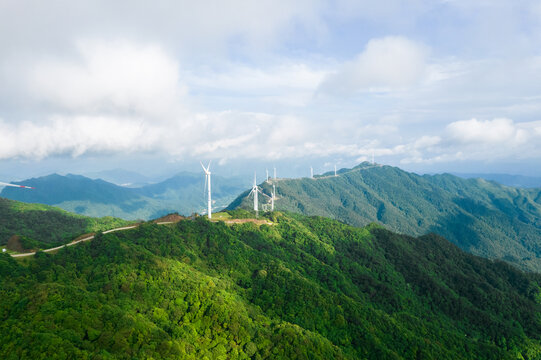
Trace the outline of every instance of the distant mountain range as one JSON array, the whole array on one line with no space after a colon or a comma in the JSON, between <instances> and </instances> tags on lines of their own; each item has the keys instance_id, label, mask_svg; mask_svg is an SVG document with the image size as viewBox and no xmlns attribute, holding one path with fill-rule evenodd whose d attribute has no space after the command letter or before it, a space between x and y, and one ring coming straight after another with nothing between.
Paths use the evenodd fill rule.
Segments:
<instances>
[{"instance_id":1,"label":"distant mountain range","mask_svg":"<svg viewBox=\"0 0 541 360\"><path fill-rule=\"evenodd\" d=\"M507 186L527 188L541 188L541 177L536 177L519 175L501 174L472 173L451 173L454 175L464 178L481 178L487 180L494 181Z\"/></svg>"},{"instance_id":2,"label":"distant mountain range","mask_svg":"<svg viewBox=\"0 0 541 360\"><path fill-rule=\"evenodd\" d=\"M92 179L100 179L118 185L126 187L141 187L150 184L159 182L153 177L149 177L133 171L129 171L122 169L112 169L103 171L83 174L82 175Z\"/></svg>"},{"instance_id":3,"label":"distant mountain range","mask_svg":"<svg viewBox=\"0 0 541 360\"><path fill-rule=\"evenodd\" d=\"M205 212L206 206L204 190L204 177L200 174L184 172L158 183L135 188L121 186L99 179L91 179L83 176L69 174L64 176L55 174L19 182L36 188L25 192L20 189L7 187L2 190L0 197L16 200L28 203L38 203L56 206L71 212L93 217L112 216L127 219L140 219L145 220L159 217L168 213L177 212L184 215L189 215L195 212L201 213ZM213 207L219 209L228 205L248 184L237 178L226 178L212 174Z\"/></svg>"},{"instance_id":4,"label":"distant mountain range","mask_svg":"<svg viewBox=\"0 0 541 360\"><path fill-rule=\"evenodd\" d=\"M541 271L541 189L516 189L481 179L464 179L450 174L421 176L388 166L373 166L366 162L352 169L342 169L338 177L334 177L334 172L313 178L275 180L277 195L275 209L334 218L355 226L363 226L371 222L377 222L396 232L413 235L419 235L432 232L441 235L468 252L490 258L502 259L529 270ZM253 208L252 198L247 198L248 192L244 192L228 208ZM270 194L272 186L269 181L260 185L265 193Z\"/></svg>"}]
</instances>

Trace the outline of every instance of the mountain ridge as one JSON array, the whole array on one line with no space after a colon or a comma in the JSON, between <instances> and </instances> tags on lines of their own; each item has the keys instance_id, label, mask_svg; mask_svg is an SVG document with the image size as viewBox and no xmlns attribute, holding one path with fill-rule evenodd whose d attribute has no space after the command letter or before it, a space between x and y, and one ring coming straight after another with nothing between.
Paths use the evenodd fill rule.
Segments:
<instances>
[{"instance_id":1,"label":"mountain ridge","mask_svg":"<svg viewBox=\"0 0 541 360\"><path fill-rule=\"evenodd\" d=\"M276 187L277 197L275 201L275 209L333 218L355 226L364 226L371 222L379 222L391 230L404 234L419 235L433 232L445 237L465 250L481 256L502 259L529 270L541 271L541 193L541 189L521 189L509 187L481 179L463 179L449 174L437 175L416 175L391 166L374 166L369 163L363 163L351 169L343 169L337 178L331 172L312 178L271 180L260 185L264 193L271 194L273 183ZM249 192L245 192L229 205L228 209L241 208L252 209L252 200L246 197Z\"/></svg>"}]
</instances>

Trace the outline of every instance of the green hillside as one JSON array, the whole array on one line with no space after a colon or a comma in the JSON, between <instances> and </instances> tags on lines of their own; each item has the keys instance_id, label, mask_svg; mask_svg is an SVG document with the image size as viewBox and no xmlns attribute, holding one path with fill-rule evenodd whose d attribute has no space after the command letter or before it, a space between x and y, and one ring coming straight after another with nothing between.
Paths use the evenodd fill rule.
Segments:
<instances>
[{"instance_id":1,"label":"green hillside","mask_svg":"<svg viewBox=\"0 0 541 360\"><path fill-rule=\"evenodd\" d=\"M275 182L277 194L276 209L334 218L356 226L363 226L371 222L377 222L389 229L403 234L420 235L433 232L445 237L466 251L485 257L505 260L528 270L541 271L541 189L518 189L479 179L464 179L450 175L421 176L388 166L374 166L364 163L352 169L344 169L337 178L329 174L313 179L280 179ZM252 208L252 201L245 192L231 204L230 208ZM268 195L271 191L272 183L264 183L260 186Z\"/></svg>"},{"instance_id":2,"label":"green hillside","mask_svg":"<svg viewBox=\"0 0 541 360\"><path fill-rule=\"evenodd\" d=\"M91 218L72 214L60 209L45 205L37 204L29 204L11 200L0 198L0 246L5 246L11 237L15 236L19 237L19 245L26 249L33 249L40 248L44 249L54 247L65 243L82 234L115 228L121 226L125 225L129 222L123 220L110 217L96 218Z\"/></svg>"},{"instance_id":3,"label":"green hillside","mask_svg":"<svg viewBox=\"0 0 541 360\"><path fill-rule=\"evenodd\" d=\"M40 253L23 263L17 262L7 255L0 256L0 358L7 359L119 358L218 359L533 359L541 357L540 276L521 272L502 262L494 262L465 253L442 238L432 235L415 238L393 233L376 226L358 229L333 220L275 213L269 219L272 225L210 223L203 218L162 226L147 224L133 230L97 236L93 241L61 250L55 255Z\"/></svg>"}]
</instances>

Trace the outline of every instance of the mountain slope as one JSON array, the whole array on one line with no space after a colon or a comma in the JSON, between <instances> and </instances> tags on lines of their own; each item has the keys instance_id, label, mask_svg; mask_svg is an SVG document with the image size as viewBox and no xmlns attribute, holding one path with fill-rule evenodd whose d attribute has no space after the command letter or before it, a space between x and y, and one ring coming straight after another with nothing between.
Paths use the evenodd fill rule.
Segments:
<instances>
[{"instance_id":1,"label":"mountain slope","mask_svg":"<svg viewBox=\"0 0 541 360\"><path fill-rule=\"evenodd\" d=\"M434 232L445 237L466 251L485 257L503 259L528 270L541 271L541 189L516 189L479 179L463 179L450 175L421 176L387 166L374 166L364 163L351 170L345 170L337 177L326 174L321 177L275 181L278 199L274 203L278 210L286 210L304 214L331 217L356 226L363 226L374 221L383 224L388 228L399 233L418 235ZM252 208L252 201L243 193L228 208ZM272 185L264 182L261 186L266 193L270 194Z\"/></svg>"},{"instance_id":2,"label":"mountain slope","mask_svg":"<svg viewBox=\"0 0 541 360\"><path fill-rule=\"evenodd\" d=\"M16 245L22 248L18 250L41 248L44 249L54 247L65 243L82 234L115 228L125 225L129 222L123 220L109 217L97 218L91 218L72 214L60 209L44 205L24 203L0 198L0 246L5 246L10 240L15 241ZM20 237L14 240L13 237Z\"/></svg>"},{"instance_id":3,"label":"mountain slope","mask_svg":"<svg viewBox=\"0 0 541 360\"><path fill-rule=\"evenodd\" d=\"M65 176L55 174L27 180L20 182L36 188L31 191L12 191L18 189L6 187L1 191L0 195L10 199L30 203L39 203L56 206L71 212L88 216L113 216L128 219L150 219L159 217L172 212L178 212L187 216L195 212L202 212L206 208L203 191L204 177L198 174L184 172L162 182L138 188L129 188L116 185L99 179L93 180L82 176L69 174ZM246 185L237 179L228 179L218 176L213 176L213 188L214 206L219 209L227 206Z\"/></svg>"},{"instance_id":4,"label":"mountain slope","mask_svg":"<svg viewBox=\"0 0 541 360\"><path fill-rule=\"evenodd\" d=\"M96 357L109 358L186 358L359 359L410 359L427 358L450 359L488 359L535 358L541 355L540 276L521 272L507 265L466 254L445 240L433 235L416 238L395 234L377 227L355 228L327 219L275 214L269 219L274 224L258 226L252 223L230 226L200 219L183 221L173 226L145 225L135 230L99 236L92 242L64 249L52 256L40 252L26 266L0 255L0 314L4 315L0 327L0 355L4 358Z\"/></svg>"}]
</instances>

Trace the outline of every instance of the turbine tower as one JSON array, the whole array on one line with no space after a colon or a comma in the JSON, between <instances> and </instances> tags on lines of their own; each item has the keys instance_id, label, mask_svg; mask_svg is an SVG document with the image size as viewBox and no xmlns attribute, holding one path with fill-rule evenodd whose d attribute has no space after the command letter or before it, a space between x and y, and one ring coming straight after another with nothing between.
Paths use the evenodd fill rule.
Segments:
<instances>
[{"instance_id":1,"label":"turbine tower","mask_svg":"<svg viewBox=\"0 0 541 360\"><path fill-rule=\"evenodd\" d=\"M274 202L276 193L275 184L273 184L273 190L271 196L271 211L274 212Z\"/></svg>"},{"instance_id":2,"label":"turbine tower","mask_svg":"<svg viewBox=\"0 0 541 360\"><path fill-rule=\"evenodd\" d=\"M267 168L266 170L266 180L268 183L269 179L269 172Z\"/></svg>"},{"instance_id":3,"label":"turbine tower","mask_svg":"<svg viewBox=\"0 0 541 360\"><path fill-rule=\"evenodd\" d=\"M311 174L310 176L313 180L313 169L311 165L310 168L310 174Z\"/></svg>"},{"instance_id":4,"label":"turbine tower","mask_svg":"<svg viewBox=\"0 0 541 360\"><path fill-rule=\"evenodd\" d=\"M208 219L210 220L212 216L212 211L211 204L212 206L211 193L211 179L210 164L210 160L206 169L202 163L201 161L200 163L205 173L205 188L206 188L208 183Z\"/></svg>"},{"instance_id":5,"label":"turbine tower","mask_svg":"<svg viewBox=\"0 0 541 360\"><path fill-rule=\"evenodd\" d=\"M277 179L276 174L276 167L274 167L274 180L276 180Z\"/></svg>"},{"instance_id":6,"label":"turbine tower","mask_svg":"<svg viewBox=\"0 0 541 360\"><path fill-rule=\"evenodd\" d=\"M31 189L36 189L33 187L21 185L13 184L8 183L0 182L0 187L6 186L22 188Z\"/></svg>"},{"instance_id":7,"label":"turbine tower","mask_svg":"<svg viewBox=\"0 0 541 360\"><path fill-rule=\"evenodd\" d=\"M337 174L337 169L335 164L334 166L334 175L336 178Z\"/></svg>"},{"instance_id":8,"label":"turbine tower","mask_svg":"<svg viewBox=\"0 0 541 360\"><path fill-rule=\"evenodd\" d=\"M256 173L254 173L254 181L252 189L249 195L248 196L253 194L254 198L254 204L253 202L254 210L256 213L256 218L258 214L258 192L260 192L260 191L257 185L256 178Z\"/></svg>"}]
</instances>

